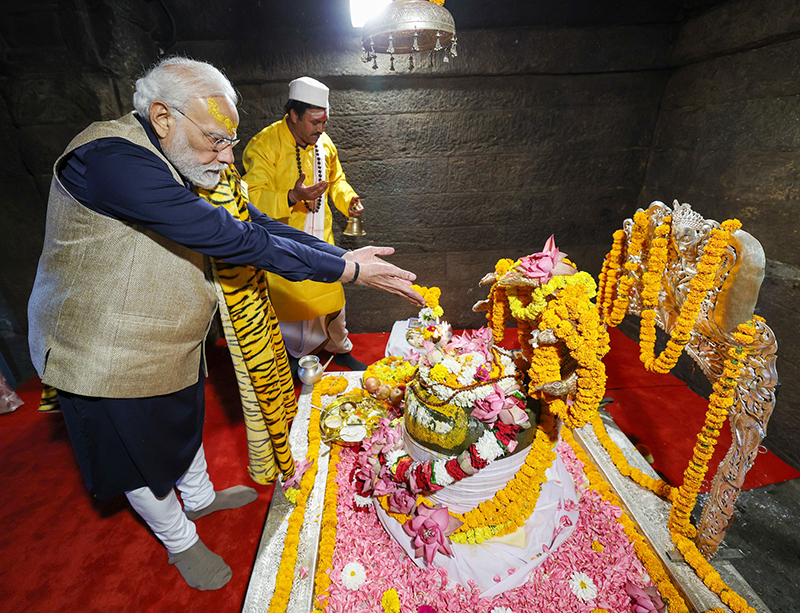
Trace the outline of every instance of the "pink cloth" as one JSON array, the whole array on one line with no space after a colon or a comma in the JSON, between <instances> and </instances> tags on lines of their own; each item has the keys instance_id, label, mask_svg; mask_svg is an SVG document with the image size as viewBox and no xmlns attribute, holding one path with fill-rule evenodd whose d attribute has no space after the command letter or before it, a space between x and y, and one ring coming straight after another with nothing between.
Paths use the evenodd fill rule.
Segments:
<instances>
[{"instance_id":1,"label":"pink cloth","mask_svg":"<svg viewBox=\"0 0 800 613\"><path fill-rule=\"evenodd\" d=\"M524 548L490 540L478 545L451 543L453 558L436 551L433 557L433 566L446 568L450 585L456 582L466 586L468 581L474 581L480 590L482 598L489 598L522 585L533 571L572 534L578 521L577 497L571 476L559 456L547 472L547 481L543 484L536 508L523 528L528 539ZM374 503L380 522L396 542L402 547L418 567L425 567L425 558L416 557L416 548L412 539L398 522L384 512L379 503ZM495 576L502 577L499 582L495 582Z\"/></svg>"},{"instance_id":2,"label":"pink cloth","mask_svg":"<svg viewBox=\"0 0 800 613\"><path fill-rule=\"evenodd\" d=\"M14 411L23 404L23 402L11 387L3 376L4 375L0 374L0 413L9 413Z\"/></svg>"}]
</instances>

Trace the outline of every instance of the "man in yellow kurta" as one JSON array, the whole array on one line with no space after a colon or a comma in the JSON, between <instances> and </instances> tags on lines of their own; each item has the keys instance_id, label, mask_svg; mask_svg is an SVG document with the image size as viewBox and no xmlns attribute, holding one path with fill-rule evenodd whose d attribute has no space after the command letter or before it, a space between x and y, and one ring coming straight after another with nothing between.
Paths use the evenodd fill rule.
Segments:
<instances>
[{"instance_id":1,"label":"man in yellow kurta","mask_svg":"<svg viewBox=\"0 0 800 613\"><path fill-rule=\"evenodd\" d=\"M325 131L329 112L328 87L313 78L303 77L291 81L285 117L265 128L250 141L242 155L246 173L243 178L248 186L250 201L266 215L333 244L332 217L327 201L328 196L339 211L348 216L360 216L364 209L357 194L347 182L338 157L337 149ZM334 354L334 362L354 370L363 370L367 366L350 355L352 346L345 324L345 298L341 284L320 283L312 281L292 282L268 272L270 298L280 323L281 332L294 369L298 357L326 350Z\"/></svg>"}]
</instances>

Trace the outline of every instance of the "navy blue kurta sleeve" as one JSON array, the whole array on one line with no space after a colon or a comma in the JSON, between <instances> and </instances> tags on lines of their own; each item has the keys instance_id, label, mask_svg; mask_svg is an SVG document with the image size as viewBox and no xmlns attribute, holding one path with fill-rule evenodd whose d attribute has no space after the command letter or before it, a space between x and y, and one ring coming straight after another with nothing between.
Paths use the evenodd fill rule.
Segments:
<instances>
[{"instance_id":1,"label":"navy blue kurta sleeve","mask_svg":"<svg viewBox=\"0 0 800 613\"><path fill-rule=\"evenodd\" d=\"M58 174L66 189L82 204L99 213L147 228L196 251L236 264L248 264L273 272L293 281L308 279L330 283L338 280L344 270L345 262L340 256L346 251L272 220L250 207L251 213L256 212L252 223L238 221L222 208L215 207L175 180L170 170L160 158L150 151L122 138L107 138L94 141L77 149L66 159Z\"/></svg>"}]
</instances>

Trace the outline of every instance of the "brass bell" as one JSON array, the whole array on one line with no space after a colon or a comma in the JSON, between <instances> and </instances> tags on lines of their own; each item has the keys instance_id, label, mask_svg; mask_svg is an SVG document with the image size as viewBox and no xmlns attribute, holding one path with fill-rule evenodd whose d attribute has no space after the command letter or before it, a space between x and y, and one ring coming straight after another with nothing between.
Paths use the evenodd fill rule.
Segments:
<instances>
[{"instance_id":1,"label":"brass bell","mask_svg":"<svg viewBox=\"0 0 800 613\"><path fill-rule=\"evenodd\" d=\"M362 224L361 217L351 216L353 217L348 217L347 225L343 233L346 236L364 236L366 233L363 228Z\"/></svg>"}]
</instances>

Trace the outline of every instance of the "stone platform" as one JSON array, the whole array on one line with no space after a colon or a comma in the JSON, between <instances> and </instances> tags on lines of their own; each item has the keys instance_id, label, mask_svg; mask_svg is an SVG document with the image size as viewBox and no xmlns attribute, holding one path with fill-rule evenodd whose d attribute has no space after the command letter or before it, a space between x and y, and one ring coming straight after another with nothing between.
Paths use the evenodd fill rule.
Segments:
<instances>
[{"instance_id":1,"label":"stone platform","mask_svg":"<svg viewBox=\"0 0 800 613\"><path fill-rule=\"evenodd\" d=\"M595 436L590 425L576 431L576 437L620 499L626 511L661 559L684 598L691 611L701 613L714 607L729 610L712 591L708 589L674 549L667 526L669 503L620 474ZM275 587L275 579L282 554L289 516L295 507L284 496L280 487L276 487L264 528L242 611L246 613L259 613L268 609ZM297 565L308 569L307 575L301 580L297 571L289 602L285 608L292 613L307 613L314 608L313 578L316 572L317 551L330 447L322 443L315 483L307 504L305 520L300 536ZM291 451L296 459L305 457L308 445L307 430L311 408L312 387L304 385L298 404L298 413L294 420L290 436ZM712 564L725 581L745 599L759 613L771 612L727 559L715 559ZM608 433L631 464L649 476L658 478L655 472L606 413L601 413ZM341 373L356 385L362 376L360 372Z\"/></svg>"}]
</instances>

